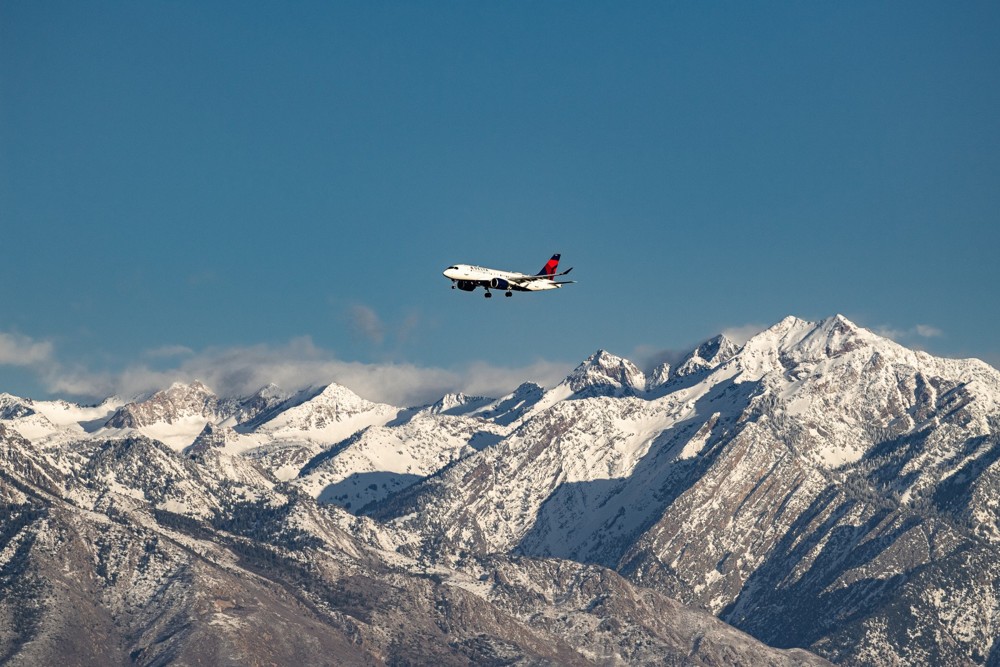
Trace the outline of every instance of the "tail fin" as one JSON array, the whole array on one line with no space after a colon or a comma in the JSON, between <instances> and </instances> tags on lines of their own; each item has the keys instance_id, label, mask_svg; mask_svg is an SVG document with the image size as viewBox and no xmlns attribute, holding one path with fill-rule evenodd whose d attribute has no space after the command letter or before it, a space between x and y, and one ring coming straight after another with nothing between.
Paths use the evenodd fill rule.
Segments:
<instances>
[{"instance_id":1,"label":"tail fin","mask_svg":"<svg viewBox=\"0 0 1000 667\"><path fill-rule=\"evenodd\" d=\"M542 275L553 276L556 272L560 258L560 254L558 253L552 256L537 275Z\"/></svg>"}]
</instances>

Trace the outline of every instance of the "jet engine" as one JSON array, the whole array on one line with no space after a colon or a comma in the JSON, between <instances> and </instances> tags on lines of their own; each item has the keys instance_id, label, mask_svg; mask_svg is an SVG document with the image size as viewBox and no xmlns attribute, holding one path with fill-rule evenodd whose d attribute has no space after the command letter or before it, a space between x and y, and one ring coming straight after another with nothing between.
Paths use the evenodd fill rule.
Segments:
<instances>
[{"instance_id":1,"label":"jet engine","mask_svg":"<svg viewBox=\"0 0 1000 667\"><path fill-rule=\"evenodd\" d=\"M491 288L501 290L510 290L510 283L506 280L495 277L491 279L490 284Z\"/></svg>"},{"instance_id":2,"label":"jet engine","mask_svg":"<svg viewBox=\"0 0 1000 667\"><path fill-rule=\"evenodd\" d=\"M465 291L475 291L476 284L471 282L462 280L456 281L458 289Z\"/></svg>"}]
</instances>

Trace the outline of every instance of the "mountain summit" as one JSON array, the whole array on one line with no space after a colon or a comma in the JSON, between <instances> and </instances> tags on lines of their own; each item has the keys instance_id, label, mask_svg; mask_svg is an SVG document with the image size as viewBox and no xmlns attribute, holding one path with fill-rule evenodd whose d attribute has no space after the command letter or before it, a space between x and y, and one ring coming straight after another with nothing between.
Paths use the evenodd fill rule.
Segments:
<instances>
[{"instance_id":1,"label":"mountain summit","mask_svg":"<svg viewBox=\"0 0 1000 667\"><path fill-rule=\"evenodd\" d=\"M563 382L577 397L602 395L613 396L633 395L645 389L645 376L639 368L629 360L614 355L604 350L599 350L578 366Z\"/></svg>"},{"instance_id":2,"label":"mountain summit","mask_svg":"<svg viewBox=\"0 0 1000 667\"><path fill-rule=\"evenodd\" d=\"M108 421L106 425L111 428L137 428L159 424L174 424L191 417L214 419L218 405L218 397L205 385L197 380L190 384L176 382L167 389L157 392L146 400L130 403L120 408Z\"/></svg>"},{"instance_id":3,"label":"mountain summit","mask_svg":"<svg viewBox=\"0 0 1000 667\"><path fill-rule=\"evenodd\" d=\"M703 343L685 357L674 372L675 376L682 377L696 374L700 372L709 370L727 361L738 353L739 347L724 335L721 334Z\"/></svg>"}]
</instances>

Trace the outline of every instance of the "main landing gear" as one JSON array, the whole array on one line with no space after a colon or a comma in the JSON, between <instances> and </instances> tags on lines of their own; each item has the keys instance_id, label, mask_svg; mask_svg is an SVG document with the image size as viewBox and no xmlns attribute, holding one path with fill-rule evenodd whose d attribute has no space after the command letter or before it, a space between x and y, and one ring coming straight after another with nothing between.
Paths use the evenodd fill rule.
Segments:
<instances>
[{"instance_id":1,"label":"main landing gear","mask_svg":"<svg viewBox=\"0 0 1000 667\"><path fill-rule=\"evenodd\" d=\"M484 297L487 298L492 298L492 296L491 292L487 289L485 292Z\"/></svg>"},{"instance_id":2,"label":"main landing gear","mask_svg":"<svg viewBox=\"0 0 1000 667\"><path fill-rule=\"evenodd\" d=\"M507 291L505 294L506 297L510 297L512 296L512 292L511 291Z\"/></svg>"}]
</instances>

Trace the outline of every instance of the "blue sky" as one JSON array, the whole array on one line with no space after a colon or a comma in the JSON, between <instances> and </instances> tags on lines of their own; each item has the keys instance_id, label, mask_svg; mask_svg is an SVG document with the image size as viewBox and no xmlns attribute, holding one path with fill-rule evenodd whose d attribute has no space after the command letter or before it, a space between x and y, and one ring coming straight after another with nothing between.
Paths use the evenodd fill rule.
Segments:
<instances>
[{"instance_id":1,"label":"blue sky","mask_svg":"<svg viewBox=\"0 0 1000 667\"><path fill-rule=\"evenodd\" d=\"M25 2L0 3L0 390L35 397L93 398L202 374L223 390L240 389L268 376L282 385L338 379L375 397L412 401L448 388L494 391L523 379L553 380L600 347L642 362L724 331L746 332L791 314L816 320L836 313L941 356L975 356L1000 365L997 250L1000 246L1000 6L995 3L327 2ZM580 283L558 292L491 299L450 290L440 271L458 261L535 272L556 251Z\"/></svg>"}]
</instances>

